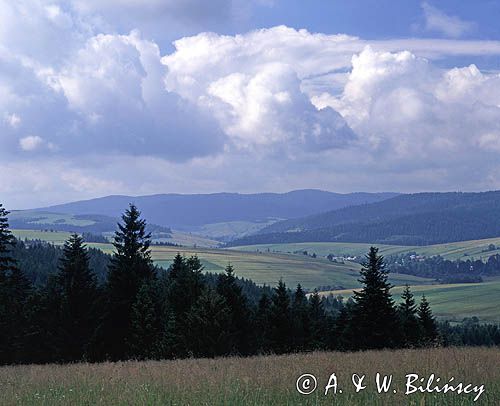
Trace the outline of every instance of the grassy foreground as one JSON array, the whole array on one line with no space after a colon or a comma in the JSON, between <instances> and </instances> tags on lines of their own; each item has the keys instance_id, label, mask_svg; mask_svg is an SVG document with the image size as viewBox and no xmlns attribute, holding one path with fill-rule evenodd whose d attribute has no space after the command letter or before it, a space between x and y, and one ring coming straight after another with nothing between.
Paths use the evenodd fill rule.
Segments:
<instances>
[{"instance_id":1,"label":"grassy foreground","mask_svg":"<svg viewBox=\"0 0 500 406\"><path fill-rule=\"evenodd\" d=\"M484 405L498 405L500 397L500 349L472 348L435 349L361 352L355 353L316 353L282 356L267 356L247 358L198 359L184 360L112 363L39 366L35 365L4 367L0 368L0 404L5 405L95 405L327 405L472 405L475 394L433 393L418 393L405 395L406 374L415 373L426 379L432 372L441 378L441 383L446 383L453 375L455 384L460 382L478 385L484 384L485 391L475 404ZM318 384L316 391L310 395L300 395L296 389L297 378L304 373L315 374ZM390 393L377 394L375 384L376 372L386 375L394 374ZM336 373L339 386L343 393L324 395L324 388L331 373ZM366 389L355 394L350 377L354 374L365 375Z\"/></svg>"}]
</instances>

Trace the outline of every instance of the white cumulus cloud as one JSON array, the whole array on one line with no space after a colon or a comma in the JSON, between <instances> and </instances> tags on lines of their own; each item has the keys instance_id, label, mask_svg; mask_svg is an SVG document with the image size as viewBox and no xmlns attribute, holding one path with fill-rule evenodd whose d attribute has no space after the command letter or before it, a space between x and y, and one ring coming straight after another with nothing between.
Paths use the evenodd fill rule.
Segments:
<instances>
[{"instance_id":1,"label":"white cumulus cloud","mask_svg":"<svg viewBox=\"0 0 500 406\"><path fill-rule=\"evenodd\" d=\"M37 136L34 136L30 135L32 136L27 136L20 139L19 144L23 151L33 151L39 148L44 145L44 141L41 137Z\"/></svg>"}]
</instances>

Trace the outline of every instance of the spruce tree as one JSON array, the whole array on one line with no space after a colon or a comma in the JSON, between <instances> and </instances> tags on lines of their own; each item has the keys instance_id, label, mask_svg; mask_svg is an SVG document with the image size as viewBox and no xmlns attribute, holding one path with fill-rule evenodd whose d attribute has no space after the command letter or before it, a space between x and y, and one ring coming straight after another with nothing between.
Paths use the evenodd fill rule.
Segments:
<instances>
[{"instance_id":1,"label":"spruce tree","mask_svg":"<svg viewBox=\"0 0 500 406\"><path fill-rule=\"evenodd\" d=\"M127 358L128 348L127 341L132 333L132 306L142 285L146 283L152 283L156 278L155 268L151 259L150 244L150 234L146 233L146 222L142 219L139 211L132 203L122 217L122 224L118 224L118 229L115 233L114 242L115 253L109 267L107 289L107 312L105 316L103 332L104 356L115 360Z\"/></svg>"},{"instance_id":2,"label":"spruce tree","mask_svg":"<svg viewBox=\"0 0 500 406\"><path fill-rule=\"evenodd\" d=\"M298 284L293 296L291 311L292 322L293 326L293 331L292 335L293 339L293 346L295 350L300 351L304 350L306 347L306 342L308 341L310 332L309 311L308 300L300 284Z\"/></svg>"},{"instance_id":3,"label":"spruce tree","mask_svg":"<svg viewBox=\"0 0 500 406\"><path fill-rule=\"evenodd\" d=\"M11 232L9 228L8 217L9 213L0 203L0 283L4 282L7 276L8 272L16 268L16 262L13 258L11 254L12 249L15 243L15 239Z\"/></svg>"},{"instance_id":4,"label":"spruce tree","mask_svg":"<svg viewBox=\"0 0 500 406\"><path fill-rule=\"evenodd\" d=\"M231 322L229 330L230 336L227 344L231 353L236 353L247 354L250 350L250 314L246 297L243 293L241 288L237 283L234 274L234 269L230 264L225 268L225 273L218 276L217 282L216 291L225 301L229 309Z\"/></svg>"},{"instance_id":5,"label":"spruce tree","mask_svg":"<svg viewBox=\"0 0 500 406\"><path fill-rule=\"evenodd\" d=\"M429 303L423 294L418 310L418 319L420 324L421 330L421 343L424 345L429 345L434 344L438 337L438 331L436 322L431 310Z\"/></svg>"},{"instance_id":6,"label":"spruce tree","mask_svg":"<svg viewBox=\"0 0 500 406\"><path fill-rule=\"evenodd\" d=\"M231 315L230 310L224 299L211 288L207 288L198 299L186 316L189 329L186 333L188 349L188 354L199 357L211 357L225 355L229 354L230 349L226 345L230 332Z\"/></svg>"},{"instance_id":7,"label":"spruce tree","mask_svg":"<svg viewBox=\"0 0 500 406\"><path fill-rule=\"evenodd\" d=\"M144 283L140 289L132 306L131 322L132 326L131 336L129 339L130 353L133 358L138 359L149 359L154 357L158 348L158 333L157 315L154 297L154 293L152 288L148 283Z\"/></svg>"},{"instance_id":8,"label":"spruce tree","mask_svg":"<svg viewBox=\"0 0 500 406\"><path fill-rule=\"evenodd\" d=\"M308 349L316 350L324 348L327 337L327 320L324 308L323 302L317 290L315 289L309 300L309 333L307 337L307 345Z\"/></svg>"},{"instance_id":9,"label":"spruce tree","mask_svg":"<svg viewBox=\"0 0 500 406\"><path fill-rule=\"evenodd\" d=\"M182 319L196 301L201 294L204 286L202 278L203 267L197 256L193 256L187 259L182 256L178 253L174 259L173 263L170 268L168 276L168 300L171 308L178 320Z\"/></svg>"},{"instance_id":10,"label":"spruce tree","mask_svg":"<svg viewBox=\"0 0 500 406\"><path fill-rule=\"evenodd\" d=\"M291 336L292 332L292 323L291 316L290 299L288 291L284 282L280 280L277 287L274 290L270 312L270 330L271 347L273 351L279 354L289 352L292 347L292 340Z\"/></svg>"},{"instance_id":11,"label":"spruce tree","mask_svg":"<svg viewBox=\"0 0 500 406\"><path fill-rule=\"evenodd\" d=\"M268 353L271 349L271 308L272 302L268 295L264 292L259 300L255 317L255 338L254 338L256 350L260 353Z\"/></svg>"},{"instance_id":12,"label":"spruce tree","mask_svg":"<svg viewBox=\"0 0 500 406\"><path fill-rule=\"evenodd\" d=\"M11 253L16 241L9 228L8 217L9 212L0 204L0 332L0 363L18 362L24 360L24 346L27 329L27 310L26 306L31 292L31 283L19 268Z\"/></svg>"},{"instance_id":13,"label":"spruce tree","mask_svg":"<svg viewBox=\"0 0 500 406\"><path fill-rule=\"evenodd\" d=\"M98 294L96 277L89 267L89 257L82 238L74 233L65 244L58 271L55 277L55 291L59 298L59 326L63 335L61 353L64 360L73 361L81 360L85 355L87 347L96 327L95 306Z\"/></svg>"},{"instance_id":14,"label":"spruce tree","mask_svg":"<svg viewBox=\"0 0 500 406\"><path fill-rule=\"evenodd\" d=\"M359 281L363 286L361 290L354 293L354 302L355 300L354 312L352 319L352 327L355 331L355 338L357 346L361 349L376 348L390 348L398 345L399 325L395 305L390 293L391 286L388 281L388 272L385 268L385 264L382 256L378 255L378 249L372 246L360 271L361 277Z\"/></svg>"},{"instance_id":15,"label":"spruce tree","mask_svg":"<svg viewBox=\"0 0 500 406\"><path fill-rule=\"evenodd\" d=\"M175 321L177 341L176 346L177 355L186 356L189 345L189 333L190 327L187 322L187 315L202 294L204 287L202 273L204 268L196 255L186 259L178 253L174 259L174 261L170 268L167 279L167 302L165 305L168 309L166 314L173 314ZM165 320L161 323L165 326Z\"/></svg>"},{"instance_id":16,"label":"spruce tree","mask_svg":"<svg viewBox=\"0 0 500 406\"><path fill-rule=\"evenodd\" d=\"M406 285L401 296L402 300L398 307L398 312L400 320L403 344L409 348L418 344L420 333L420 326L417 317L417 307L415 303L414 296L411 291L410 287Z\"/></svg>"}]
</instances>

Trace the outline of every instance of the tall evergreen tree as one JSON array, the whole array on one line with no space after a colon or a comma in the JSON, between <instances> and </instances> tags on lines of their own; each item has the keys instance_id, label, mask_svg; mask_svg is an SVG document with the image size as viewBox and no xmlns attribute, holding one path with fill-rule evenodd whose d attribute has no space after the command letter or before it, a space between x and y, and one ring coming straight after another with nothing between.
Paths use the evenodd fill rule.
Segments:
<instances>
[{"instance_id":1,"label":"tall evergreen tree","mask_svg":"<svg viewBox=\"0 0 500 406\"><path fill-rule=\"evenodd\" d=\"M398 312L400 320L403 344L409 348L418 344L420 333L420 326L417 317L417 307L415 303L414 296L409 286L407 284L401 295L402 301L398 307Z\"/></svg>"},{"instance_id":2,"label":"tall evergreen tree","mask_svg":"<svg viewBox=\"0 0 500 406\"><path fill-rule=\"evenodd\" d=\"M144 283L137 294L136 299L132 307L131 321L132 327L131 335L129 339L130 353L133 358L140 359L148 359L152 358L156 355L158 348L158 342L159 336L157 314L154 297L153 289L148 283Z\"/></svg>"},{"instance_id":3,"label":"tall evergreen tree","mask_svg":"<svg viewBox=\"0 0 500 406\"><path fill-rule=\"evenodd\" d=\"M255 327L254 336L255 346L258 353L268 353L271 349L271 338L270 334L271 330L271 308L272 302L268 295L264 292L259 300L255 317Z\"/></svg>"},{"instance_id":4,"label":"tall evergreen tree","mask_svg":"<svg viewBox=\"0 0 500 406\"><path fill-rule=\"evenodd\" d=\"M182 319L196 301L201 294L204 286L202 278L203 266L196 255L187 259L182 256L179 252L174 259L173 263L170 268L168 276L168 300L171 308L177 318Z\"/></svg>"},{"instance_id":5,"label":"tall evergreen tree","mask_svg":"<svg viewBox=\"0 0 500 406\"><path fill-rule=\"evenodd\" d=\"M15 268L16 262L11 254L12 249L15 243L15 239L11 232L9 228L8 218L9 212L0 203L0 284L6 279L8 272Z\"/></svg>"},{"instance_id":6,"label":"tall evergreen tree","mask_svg":"<svg viewBox=\"0 0 500 406\"><path fill-rule=\"evenodd\" d=\"M292 334L293 340L293 346L295 350L300 351L304 350L306 347L310 332L309 311L308 300L300 284L298 284L293 296L291 311L293 330Z\"/></svg>"},{"instance_id":7,"label":"tall evergreen tree","mask_svg":"<svg viewBox=\"0 0 500 406\"><path fill-rule=\"evenodd\" d=\"M26 317L27 313L26 307L31 291L31 284L22 271L16 266L17 264L11 254L16 241L9 228L8 217L9 212L0 204L0 332L0 363L18 362L24 360L23 348L27 327Z\"/></svg>"},{"instance_id":8,"label":"tall evergreen tree","mask_svg":"<svg viewBox=\"0 0 500 406\"><path fill-rule=\"evenodd\" d=\"M438 336L438 331L436 322L431 310L429 303L423 294L418 310L418 318L421 328L421 340L422 344L426 345L430 345L435 342Z\"/></svg>"},{"instance_id":9,"label":"tall evergreen tree","mask_svg":"<svg viewBox=\"0 0 500 406\"><path fill-rule=\"evenodd\" d=\"M230 310L224 299L211 288L207 288L198 299L186 316L189 329L186 333L189 354L200 357L208 356L209 357L219 356L228 354L230 350L226 345L230 332L231 315Z\"/></svg>"},{"instance_id":10,"label":"tall evergreen tree","mask_svg":"<svg viewBox=\"0 0 500 406\"><path fill-rule=\"evenodd\" d=\"M85 355L87 347L96 327L95 318L95 307L98 293L95 273L90 270L88 253L81 237L74 233L65 244L60 262L58 273L55 277L55 289L60 301L59 320L59 326L63 335L62 339L63 347L61 351L64 360L72 361L81 360Z\"/></svg>"},{"instance_id":11,"label":"tall evergreen tree","mask_svg":"<svg viewBox=\"0 0 500 406\"><path fill-rule=\"evenodd\" d=\"M325 348L327 337L327 319L324 307L323 302L317 290L314 291L309 300L309 309L308 313L309 317L309 333L306 337L307 345L308 349L316 350Z\"/></svg>"},{"instance_id":12,"label":"tall evergreen tree","mask_svg":"<svg viewBox=\"0 0 500 406\"><path fill-rule=\"evenodd\" d=\"M176 327L176 334L177 338L176 349L178 356L186 356L190 345L189 341L190 331L190 327L187 322L187 315L203 293L204 287L204 283L202 278L203 266L197 256L193 256L187 259L182 256L178 253L174 259L167 277L167 298L165 306L168 308L163 314L169 317L162 322L163 326L174 323ZM174 320L169 319L173 316Z\"/></svg>"},{"instance_id":13,"label":"tall evergreen tree","mask_svg":"<svg viewBox=\"0 0 500 406\"><path fill-rule=\"evenodd\" d=\"M274 290L274 294L272 298L272 303L270 311L270 332L271 346L273 351L279 354L290 351L292 347L292 340L291 336L292 332L292 326L290 300L289 294L285 284L281 279Z\"/></svg>"},{"instance_id":14,"label":"tall evergreen tree","mask_svg":"<svg viewBox=\"0 0 500 406\"><path fill-rule=\"evenodd\" d=\"M359 281L364 287L359 291L354 293L355 306L352 321L352 327L356 332L355 337L358 347L362 349L371 348L389 348L398 345L399 325L395 305L390 293L391 286L388 281L388 273L385 267L384 261L382 256L378 255L378 249L372 246L360 271L361 277Z\"/></svg>"},{"instance_id":15,"label":"tall evergreen tree","mask_svg":"<svg viewBox=\"0 0 500 406\"><path fill-rule=\"evenodd\" d=\"M231 353L237 353L248 354L250 350L250 335L251 327L250 322L251 320L247 300L242 291L242 288L236 283L236 279L234 275L234 269L230 264L225 268L225 273L218 276L216 290L219 295L223 297L229 309L231 322L229 328L230 338L227 344Z\"/></svg>"},{"instance_id":16,"label":"tall evergreen tree","mask_svg":"<svg viewBox=\"0 0 500 406\"><path fill-rule=\"evenodd\" d=\"M150 234L146 233L146 222L141 218L141 214L135 205L131 204L122 217L122 224L118 224L118 229L115 233L114 242L115 253L111 261L108 274L106 314L103 326L103 339L104 347L102 356L116 360L126 358L129 350L127 342L132 333L132 306L142 285L146 283L150 283L156 279L156 272L151 258L150 245Z\"/></svg>"}]
</instances>

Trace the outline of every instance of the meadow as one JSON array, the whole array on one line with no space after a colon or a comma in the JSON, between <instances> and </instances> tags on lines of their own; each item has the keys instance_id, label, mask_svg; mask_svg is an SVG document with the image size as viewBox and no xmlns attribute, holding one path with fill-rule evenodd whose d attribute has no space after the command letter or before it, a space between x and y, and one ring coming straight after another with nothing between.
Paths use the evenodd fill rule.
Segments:
<instances>
[{"instance_id":1,"label":"meadow","mask_svg":"<svg viewBox=\"0 0 500 406\"><path fill-rule=\"evenodd\" d=\"M311 289L321 286L332 286L335 290L322 292L347 297L352 296L352 290L360 286L358 281L360 265L354 262L335 263L320 257L331 252L349 255L364 255L369 248L369 244L306 243L243 247L232 249L221 249L185 247L152 246L152 255L155 263L165 268L169 266L177 252L187 256L198 254L207 272L222 272L229 263L235 267L237 276L250 279L259 284L275 285L281 277L291 289L299 282L306 288ZM403 284L408 283L417 296L425 293L429 300L435 315L442 319L461 321L465 317L476 317L485 322L500 322L500 279L487 280L483 283L461 284L433 284L434 280L399 274L390 274L390 282L397 287L392 290L395 298L399 297ZM472 258L474 252L481 252L491 244L500 245L500 239L490 239L422 247L379 246L383 255L407 252L416 248L427 255L439 254L449 258L470 253L467 257ZM14 230L15 235L22 238L37 238L61 245L70 233ZM90 243L89 246L98 248L108 253L113 253L113 246L109 244ZM303 250L316 253L318 258L292 253Z\"/></svg>"},{"instance_id":2,"label":"meadow","mask_svg":"<svg viewBox=\"0 0 500 406\"><path fill-rule=\"evenodd\" d=\"M425 246L409 246L378 244L354 243L341 243L319 242L272 244L251 245L234 247L234 249L245 251L291 253L302 251L307 251L310 253L315 253L319 256L325 256L331 253L337 256L364 256L371 246L374 245L378 247L381 254L385 256L404 254L413 251L420 255L431 256L440 255L446 259L453 260L459 259L464 260L473 258L476 259L485 259L494 254L500 254L500 237L487 239L464 241L458 242ZM498 249L488 252L488 246L493 243Z\"/></svg>"},{"instance_id":3,"label":"meadow","mask_svg":"<svg viewBox=\"0 0 500 406\"><path fill-rule=\"evenodd\" d=\"M187 256L198 255L208 272L223 272L227 264L232 264L236 271L237 276L253 280L257 284L275 285L281 277L289 287L293 287L300 283L306 288L311 289L321 286L333 286L342 289L354 288L359 285L358 281L360 265L354 262L336 263L331 262L324 258L313 258L302 255L292 255L284 253L275 253L255 252L197 247L184 247L158 246L152 245L152 257L156 264L168 268L177 252ZM20 238L30 238L44 240L56 244L62 244L69 237L69 233L22 230L13 230L14 235ZM432 283L432 279L420 278L409 275L393 274L390 281L395 285ZM87 243L89 247L97 248L107 253L113 253L113 244Z\"/></svg>"},{"instance_id":4,"label":"meadow","mask_svg":"<svg viewBox=\"0 0 500 406\"><path fill-rule=\"evenodd\" d=\"M235 357L212 359L198 359L90 364L6 366L0 368L0 404L5 405L185 405L365 405L471 405L477 393L406 393L406 374L415 373L426 380L433 372L444 384L454 377L454 383L484 385L484 391L475 404L482 405L497 405L500 398L500 350L496 348L436 348L432 349L371 351L354 353L322 352L277 356ZM299 394L296 388L297 378L305 373L313 374L317 379L317 389L310 395ZM388 393L377 393L375 380L376 372L386 375L393 375L393 382ZM366 375L364 382L367 388L356 394L351 379L353 374ZM325 397L325 387L332 373L336 374L339 389L335 395L332 388Z\"/></svg>"},{"instance_id":5,"label":"meadow","mask_svg":"<svg viewBox=\"0 0 500 406\"><path fill-rule=\"evenodd\" d=\"M280 278L290 287L294 287L299 283L306 288L311 289L321 286L337 286L347 289L359 286L358 282L360 265L354 262L334 263L322 258L313 258L302 255L251 252L232 250L185 247L152 246L152 257L157 264L166 268L170 265L174 257L178 252L185 256L198 255L207 271L214 272L223 272L228 263L234 267L237 276L249 279L259 284L275 285ZM433 283L431 279L415 277L411 275L391 274L391 282L396 285ZM112 246L108 244L87 244L107 252L112 252Z\"/></svg>"}]
</instances>

